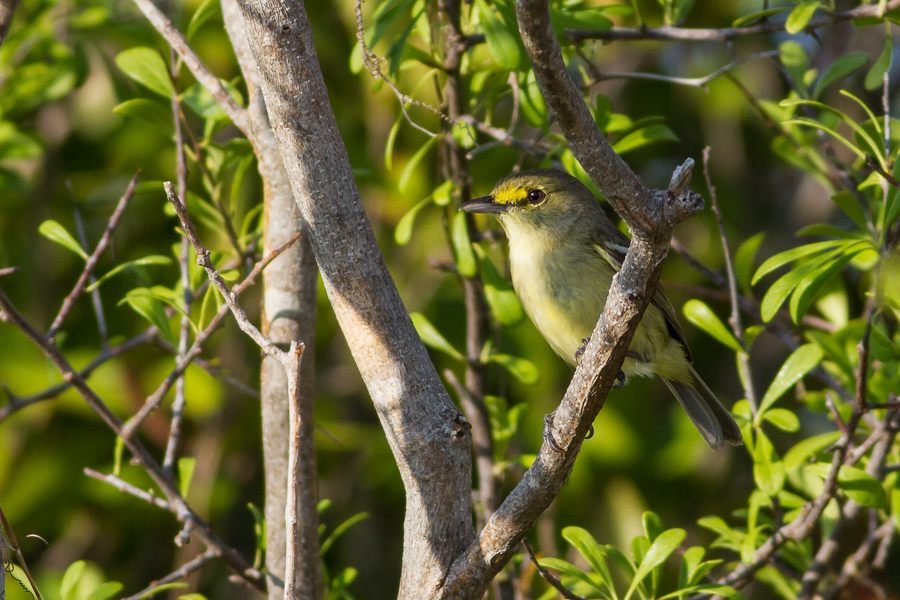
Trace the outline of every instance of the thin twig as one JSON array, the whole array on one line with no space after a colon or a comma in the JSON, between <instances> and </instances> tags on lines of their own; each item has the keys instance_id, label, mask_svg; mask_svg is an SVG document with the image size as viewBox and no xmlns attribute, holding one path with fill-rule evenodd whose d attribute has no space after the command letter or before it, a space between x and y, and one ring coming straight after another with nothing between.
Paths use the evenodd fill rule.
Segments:
<instances>
[{"instance_id":1,"label":"thin twig","mask_svg":"<svg viewBox=\"0 0 900 600\"><path fill-rule=\"evenodd\" d=\"M151 412L157 408L176 380L196 358L202 350L203 345L217 329L229 311L228 304L221 306L205 329L196 335L193 345L157 389L154 393L149 396L141 408L123 427L123 437L130 437ZM231 293L236 297L249 287L267 265L299 239L301 233L297 232L287 243L268 254L263 260L259 261L240 284L233 289Z\"/></svg>"},{"instance_id":2,"label":"thin twig","mask_svg":"<svg viewBox=\"0 0 900 600\"><path fill-rule=\"evenodd\" d=\"M585 600L584 597L576 595L565 587L558 578L553 575L544 567L540 564L535 554L533 549L527 539L523 538L521 543L525 548L531 560L543 578L566 599L571 600Z\"/></svg>"},{"instance_id":3,"label":"thin twig","mask_svg":"<svg viewBox=\"0 0 900 600\"><path fill-rule=\"evenodd\" d=\"M15 555L19 564L26 576L33 592L37 600L43 600L35 581L32 576L23 554L18 544L17 539L1 507L0 509L0 520L3 530L0 539L4 544L0 545L0 558L2 558L2 545L7 546ZM0 572L0 577L5 577L6 573L5 567Z\"/></svg>"},{"instance_id":4,"label":"thin twig","mask_svg":"<svg viewBox=\"0 0 900 600\"><path fill-rule=\"evenodd\" d=\"M102 350L106 350L109 346L108 333L99 288L95 286L97 280L95 274L91 273L89 279L89 283L92 288L91 293L91 298L93 307L98 324L98 327L101 338L101 346ZM70 180L66 180L66 186L70 194L76 228L80 244L86 253L89 249L82 216Z\"/></svg>"},{"instance_id":5,"label":"thin twig","mask_svg":"<svg viewBox=\"0 0 900 600\"><path fill-rule=\"evenodd\" d=\"M741 381L752 415L756 417L757 407L757 400L756 393L753 383L749 357L749 350L747 346L741 319L737 283L729 242L723 216L718 204L716 190L711 179L709 167L709 157L710 149L708 145L703 152L704 173L709 191L712 209L717 218L728 280L728 289L730 297L732 313L729 322L736 338L745 352L738 352L738 362L741 373Z\"/></svg>"},{"instance_id":6,"label":"thin twig","mask_svg":"<svg viewBox=\"0 0 900 600\"><path fill-rule=\"evenodd\" d=\"M127 598L124 600L139 600L151 596L158 588L178 581L185 578L202 567L220 557L218 550L211 548L187 563L175 571L157 581L153 581L148 587L134 595Z\"/></svg>"},{"instance_id":7,"label":"thin twig","mask_svg":"<svg viewBox=\"0 0 900 600\"><path fill-rule=\"evenodd\" d=\"M112 474L104 474L89 468L84 468L85 475L106 483L114 487L121 492L138 498L150 504L168 511L175 512L170 503L163 499L133 485Z\"/></svg>"},{"instance_id":8,"label":"thin twig","mask_svg":"<svg viewBox=\"0 0 900 600\"><path fill-rule=\"evenodd\" d=\"M73 307L75 302L87 286L100 257L109 246L112 236L127 205L133 196L136 184L140 171L138 171L133 178L109 220L106 230L97 245L93 253L88 259L83 270L70 294L66 297L60 310L53 322L47 336L53 339Z\"/></svg>"}]
</instances>

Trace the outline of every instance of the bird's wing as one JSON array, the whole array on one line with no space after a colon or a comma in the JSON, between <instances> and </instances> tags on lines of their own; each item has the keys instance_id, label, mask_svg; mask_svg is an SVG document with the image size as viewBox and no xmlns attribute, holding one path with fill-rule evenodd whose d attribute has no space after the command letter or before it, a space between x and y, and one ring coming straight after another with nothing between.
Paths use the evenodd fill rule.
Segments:
<instances>
[{"instance_id":1,"label":"bird's wing","mask_svg":"<svg viewBox=\"0 0 900 600\"><path fill-rule=\"evenodd\" d=\"M600 255L605 260L618 272L621 268L630 243L629 239L617 229L614 229L615 233L607 232L607 240L597 239L592 242L592 246ZM650 302L661 311L664 316L670 335L683 346L688 363L692 362L692 356L683 331L677 317L675 310L667 296L660 286L658 286Z\"/></svg>"}]
</instances>

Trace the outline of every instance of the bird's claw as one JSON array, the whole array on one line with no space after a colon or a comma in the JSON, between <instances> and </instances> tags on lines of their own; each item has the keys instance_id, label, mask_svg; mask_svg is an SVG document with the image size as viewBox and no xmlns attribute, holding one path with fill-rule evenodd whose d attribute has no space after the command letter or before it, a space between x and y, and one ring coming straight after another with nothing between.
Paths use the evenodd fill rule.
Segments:
<instances>
[{"instance_id":1,"label":"bird's claw","mask_svg":"<svg viewBox=\"0 0 900 600\"><path fill-rule=\"evenodd\" d=\"M589 425L589 430L584 439L586 440L591 439L594 435L595 431L593 425Z\"/></svg>"},{"instance_id":2,"label":"bird's claw","mask_svg":"<svg viewBox=\"0 0 900 600\"><path fill-rule=\"evenodd\" d=\"M554 413L551 413L544 416L544 425L542 435L545 442L556 452L563 453L564 449L557 443L552 433L552 426L554 417Z\"/></svg>"},{"instance_id":3,"label":"bird's claw","mask_svg":"<svg viewBox=\"0 0 900 600\"><path fill-rule=\"evenodd\" d=\"M626 377L624 371L619 371L616 377L616 379L612 387L614 389L620 389L624 387L626 381Z\"/></svg>"},{"instance_id":4,"label":"bird's claw","mask_svg":"<svg viewBox=\"0 0 900 600\"><path fill-rule=\"evenodd\" d=\"M576 364L580 364L580 361L585 352L587 345L590 341L591 337L589 336L582 339L582 343L576 351L574 356Z\"/></svg>"}]
</instances>

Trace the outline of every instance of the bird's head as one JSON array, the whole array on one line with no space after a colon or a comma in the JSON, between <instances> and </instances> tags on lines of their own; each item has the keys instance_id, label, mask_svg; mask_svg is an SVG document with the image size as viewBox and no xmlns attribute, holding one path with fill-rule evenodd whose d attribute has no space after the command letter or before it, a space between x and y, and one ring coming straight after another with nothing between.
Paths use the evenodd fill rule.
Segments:
<instances>
[{"instance_id":1,"label":"bird's head","mask_svg":"<svg viewBox=\"0 0 900 600\"><path fill-rule=\"evenodd\" d=\"M564 172L553 169L536 169L514 173L496 184L490 195L476 198L462 204L459 209L467 212L496 214L507 233L512 236L515 231L526 232L538 229L553 234L564 235L579 219L592 217L602 211L593 193L576 178Z\"/></svg>"}]
</instances>

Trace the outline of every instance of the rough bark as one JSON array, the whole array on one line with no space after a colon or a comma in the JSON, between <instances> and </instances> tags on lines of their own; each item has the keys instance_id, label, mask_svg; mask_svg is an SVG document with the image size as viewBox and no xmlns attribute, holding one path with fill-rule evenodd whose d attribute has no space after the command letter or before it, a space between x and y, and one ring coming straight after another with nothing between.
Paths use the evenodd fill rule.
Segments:
<instances>
[{"instance_id":1,"label":"rough bark","mask_svg":"<svg viewBox=\"0 0 900 600\"><path fill-rule=\"evenodd\" d=\"M264 273L262 333L277 343L288 344L293 340L302 340L305 346L299 377L300 412L302 422L300 467L303 474L301 486L307 492L301 496L299 520L306 534L304 540L315 541L315 556L296 555L295 566L302 575L295 590L298 597L320 598L322 591L321 573L318 558L318 518L316 507L318 501L313 423L315 326L317 313L316 301L318 272L308 237L304 234L300 240L272 263ZM250 121L264 192L264 255L282 245L303 227L278 144L267 117L264 99L260 90L260 77L235 0L222 0L224 21L248 88ZM290 434L287 373L278 360L264 356L261 371L261 402L263 455L266 478L265 491L265 509L267 542L266 567L276 577L268 580L269 600L280 600L284 597L283 582L285 573L286 539L286 502L288 491L288 457Z\"/></svg>"},{"instance_id":2,"label":"rough bark","mask_svg":"<svg viewBox=\"0 0 900 600\"><path fill-rule=\"evenodd\" d=\"M260 81L271 120L305 225L310 229L312 245L330 301L378 413L406 488L406 513L400 598L421 598L434 595L453 560L473 538L470 500L471 478L471 441L468 427L443 388L406 311L375 242L329 102L317 58L304 6L298 0L238 0L250 43L260 70Z\"/></svg>"}]
</instances>

